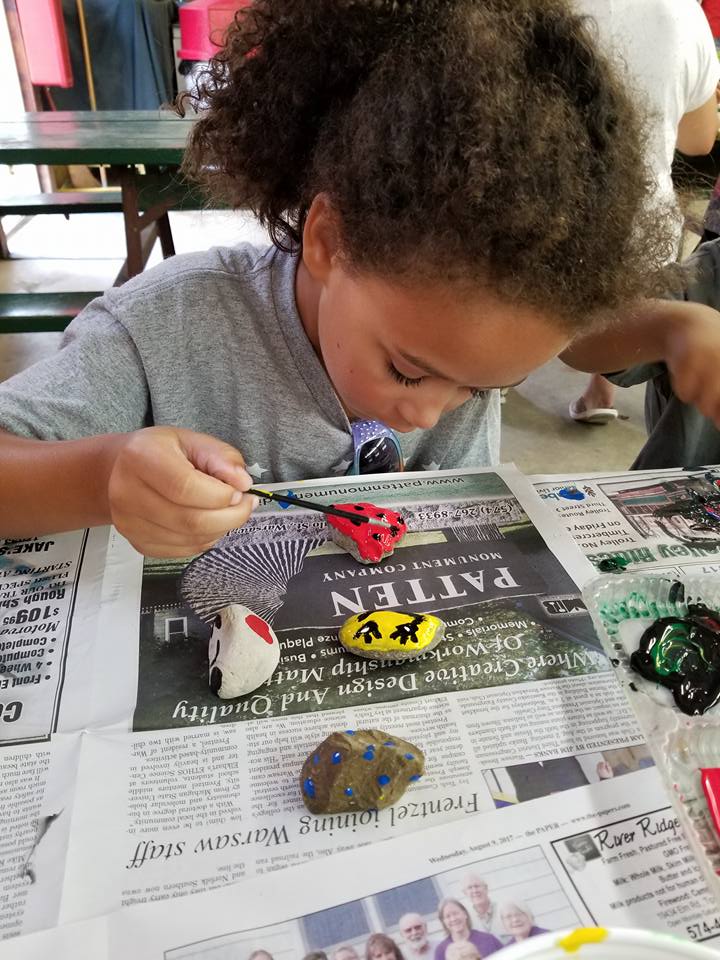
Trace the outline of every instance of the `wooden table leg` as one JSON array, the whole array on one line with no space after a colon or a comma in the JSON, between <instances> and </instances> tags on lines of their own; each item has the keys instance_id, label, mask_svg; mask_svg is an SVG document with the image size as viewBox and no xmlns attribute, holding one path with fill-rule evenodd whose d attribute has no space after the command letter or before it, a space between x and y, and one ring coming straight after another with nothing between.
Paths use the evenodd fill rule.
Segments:
<instances>
[{"instance_id":1,"label":"wooden table leg","mask_svg":"<svg viewBox=\"0 0 720 960\"><path fill-rule=\"evenodd\" d=\"M139 209L138 186L138 174L135 167L122 167L116 171L121 186L123 214L126 238L127 258L115 281L116 286L143 271L156 240L160 239L163 258L173 256L175 252L168 212L169 207L173 205L173 201L159 202L143 213Z\"/></svg>"}]
</instances>

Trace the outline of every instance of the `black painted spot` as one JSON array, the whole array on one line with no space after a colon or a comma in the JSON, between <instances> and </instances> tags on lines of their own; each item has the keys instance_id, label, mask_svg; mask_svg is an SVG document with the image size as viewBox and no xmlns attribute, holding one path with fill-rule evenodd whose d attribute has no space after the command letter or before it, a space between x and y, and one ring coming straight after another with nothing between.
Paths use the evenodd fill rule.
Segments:
<instances>
[{"instance_id":1,"label":"black painted spot","mask_svg":"<svg viewBox=\"0 0 720 960\"><path fill-rule=\"evenodd\" d=\"M355 506L354 504L354 509L359 512L364 512L364 507L356 504Z\"/></svg>"},{"instance_id":2,"label":"black painted spot","mask_svg":"<svg viewBox=\"0 0 720 960\"><path fill-rule=\"evenodd\" d=\"M222 618L220 614L217 614L214 619L214 624L215 628L220 629L222 628Z\"/></svg>"},{"instance_id":3,"label":"black painted spot","mask_svg":"<svg viewBox=\"0 0 720 960\"><path fill-rule=\"evenodd\" d=\"M396 536L399 532L399 528L396 526L391 526L390 529L390 533L392 536Z\"/></svg>"},{"instance_id":4,"label":"black painted spot","mask_svg":"<svg viewBox=\"0 0 720 960\"><path fill-rule=\"evenodd\" d=\"M217 667L213 667L210 673L209 684L213 693L217 694L222 685L222 671Z\"/></svg>"},{"instance_id":5,"label":"black painted spot","mask_svg":"<svg viewBox=\"0 0 720 960\"><path fill-rule=\"evenodd\" d=\"M668 592L668 601L674 603L683 602L685 598L685 588L683 583L679 581L673 581Z\"/></svg>"},{"instance_id":6,"label":"black painted spot","mask_svg":"<svg viewBox=\"0 0 720 960\"><path fill-rule=\"evenodd\" d=\"M372 539L379 541L381 540L381 535L378 533L373 533L372 535Z\"/></svg>"}]
</instances>

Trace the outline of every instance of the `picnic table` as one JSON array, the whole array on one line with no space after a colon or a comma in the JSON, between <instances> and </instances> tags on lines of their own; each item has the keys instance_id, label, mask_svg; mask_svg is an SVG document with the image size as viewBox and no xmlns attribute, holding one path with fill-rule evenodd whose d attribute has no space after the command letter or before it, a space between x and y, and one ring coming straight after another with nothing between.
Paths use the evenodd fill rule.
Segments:
<instances>
[{"instance_id":1,"label":"picnic table","mask_svg":"<svg viewBox=\"0 0 720 960\"><path fill-rule=\"evenodd\" d=\"M178 171L194 117L181 118L171 111L154 110L150 111L67 111L26 113L0 121L0 164L66 165L107 165L111 181L120 185L116 190L48 193L0 200L0 217L12 214L83 213L118 210L123 216L128 256L115 282L120 283L142 271L155 242L159 238L164 258L175 254L168 213L172 207L198 208L205 200L180 179ZM0 296L0 332L11 332L62 329L95 293L65 293L54 294L32 293L5 293ZM0 229L0 256L10 256Z\"/></svg>"}]
</instances>

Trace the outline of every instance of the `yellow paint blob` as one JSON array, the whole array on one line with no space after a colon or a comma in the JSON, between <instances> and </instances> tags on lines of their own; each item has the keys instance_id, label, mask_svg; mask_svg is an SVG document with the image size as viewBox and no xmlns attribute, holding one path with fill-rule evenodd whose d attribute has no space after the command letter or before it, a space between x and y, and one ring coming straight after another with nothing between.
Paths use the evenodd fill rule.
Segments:
<instances>
[{"instance_id":1,"label":"yellow paint blob","mask_svg":"<svg viewBox=\"0 0 720 960\"><path fill-rule=\"evenodd\" d=\"M568 935L558 941L557 946L569 953L577 952L583 945L603 942L608 936L608 929L597 927L591 927L589 928L578 928Z\"/></svg>"},{"instance_id":2,"label":"yellow paint blob","mask_svg":"<svg viewBox=\"0 0 720 960\"><path fill-rule=\"evenodd\" d=\"M344 623L339 632L339 638L346 648L366 655L373 652L383 653L418 654L431 645L438 632L444 626L440 618L427 614L416 614L400 611L382 610L354 615Z\"/></svg>"}]
</instances>

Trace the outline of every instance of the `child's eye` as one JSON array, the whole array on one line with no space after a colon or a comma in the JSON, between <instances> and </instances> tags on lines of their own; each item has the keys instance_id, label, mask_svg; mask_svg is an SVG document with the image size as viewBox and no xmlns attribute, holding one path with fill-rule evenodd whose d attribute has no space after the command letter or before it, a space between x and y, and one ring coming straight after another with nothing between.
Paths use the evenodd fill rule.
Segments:
<instances>
[{"instance_id":1,"label":"child's eye","mask_svg":"<svg viewBox=\"0 0 720 960\"><path fill-rule=\"evenodd\" d=\"M388 360L388 369L393 378L398 382L407 387L416 386L420 384L425 377L411 378L406 376L396 369L392 362Z\"/></svg>"}]
</instances>

